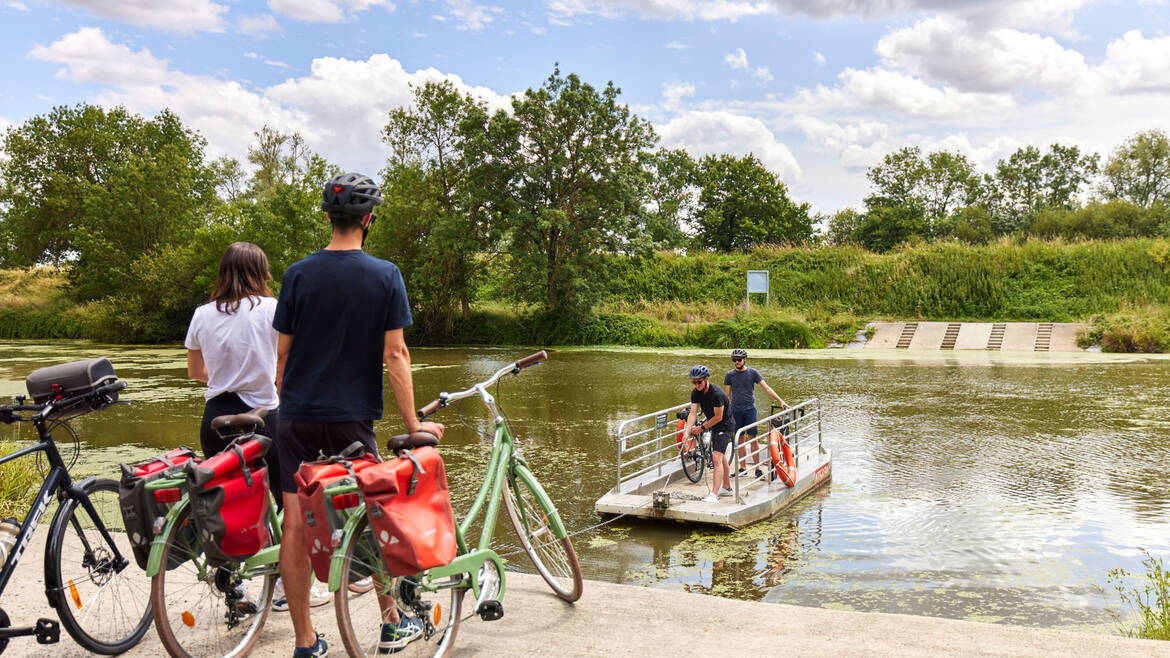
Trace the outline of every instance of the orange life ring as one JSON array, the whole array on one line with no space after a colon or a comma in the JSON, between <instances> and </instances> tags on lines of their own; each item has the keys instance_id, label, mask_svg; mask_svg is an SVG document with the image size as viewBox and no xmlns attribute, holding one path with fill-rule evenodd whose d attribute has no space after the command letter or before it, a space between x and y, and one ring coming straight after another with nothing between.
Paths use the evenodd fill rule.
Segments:
<instances>
[{"instance_id":1,"label":"orange life ring","mask_svg":"<svg viewBox=\"0 0 1170 658\"><path fill-rule=\"evenodd\" d=\"M773 429L769 435L768 442L769 451L776 471L781 480L789 487L793 487L795 483L795 472L792 450L778 429Z\"/></svg>"},{"instance_id":2,"label":"orange life ring","mask_svg":"<svg viewBox=\"0 0 1170 658\"><path fill-rule=\"evenodd\" d=\"M679 420L677 423L676 444L680 444L680 451L689 452L694 449L695 443L692 437L684 442L684 429L686 422L685 420Z\"/></svg>"}]
</instances>

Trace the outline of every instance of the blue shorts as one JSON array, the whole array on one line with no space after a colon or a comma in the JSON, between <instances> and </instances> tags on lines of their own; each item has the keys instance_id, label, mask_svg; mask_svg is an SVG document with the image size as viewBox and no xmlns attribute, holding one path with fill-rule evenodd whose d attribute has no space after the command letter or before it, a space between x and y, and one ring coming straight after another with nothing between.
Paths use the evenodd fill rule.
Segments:
<instances>
[{"instance_id":1,"label":"blue shorts","mask_svg":"<svg viewBox=\"0 0 1170 658\"><path fill-rule=\"evenodd\" d=\"M743 409L732 409L732 418L737 430L742 427L756 423L758 419L757 410L753 407ZM748 436L756 437L758 433L758 427L754 426L745 431Z\"/></svg>"}]
</instances>

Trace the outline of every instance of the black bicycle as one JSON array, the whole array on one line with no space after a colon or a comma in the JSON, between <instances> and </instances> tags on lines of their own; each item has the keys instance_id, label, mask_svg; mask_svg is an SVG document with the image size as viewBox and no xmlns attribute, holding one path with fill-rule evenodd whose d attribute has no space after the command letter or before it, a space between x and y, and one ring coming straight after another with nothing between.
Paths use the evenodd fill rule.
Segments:
<instances>
[{"instance_id":1,"label":"black bicycle","mask_svg":"<svg viewBox=\"0 0 1170 658\"><path fill-rule=\"evenodd\" d=\"M17 564L54 495L61 501L50 525L44 565L46 594L68 633L87 651L109 655L123 653L138 643L150 627L149 578L129 560L130 544L123 524L116 481L91 477L75 482L69 472L79 451L77 436L65 421L90 412L105 409L117 402L118 392L126 387L106 359L93 359L43 368L29 375L27 384L34 401L26 404L27 396L16 396L12 405L0 405L0 423L30 422L37 432L38 442L1 457L0 464L43 451L50 467L0 571L0 596L7 586ZM41 618L32 627L11 627L9 617L0 608L0 654L12 638L32 636L41 644L56 643L61 636L58 621ZM73 458L67 466L51 433L62 427L76 440Z\"/></svg>"},{"instance_id":2,"label":"black bicycle","mask_svg":"<svg viewBox=\"0 0 1170 658\"><path fill-rule=\"evenodd\" d=\"M714 468L712 443L709 429L698 436L678 436L678 440L683 472L690 482L697 483L702 478L705 467ZM677 417L680 422L679 433L681 435L683 430L682 425L689 415L689 409L683 409L677 412ZM705 422L705 418L700 414L696 420L696 425Z\"/></svg>"}]
</instances>

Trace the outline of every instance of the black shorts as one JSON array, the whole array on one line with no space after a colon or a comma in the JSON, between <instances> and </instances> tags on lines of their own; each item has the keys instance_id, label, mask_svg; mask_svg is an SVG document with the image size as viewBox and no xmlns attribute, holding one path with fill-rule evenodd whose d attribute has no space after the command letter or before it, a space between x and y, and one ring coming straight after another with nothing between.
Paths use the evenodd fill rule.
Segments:
<instances>
[{"instance_id":1,"label":"black shorts","mask_svg":"<svg viewBox=\"0 0 1170 658\"><path fill-rule=\"evenodd\" d=\"M224 439L211 427L211 421L218 416L243 413L251 410L253 406L245 404L235 392L226 392L206 401L201 423L200 442L204 459L220 453L231 443L232 438ZM269 487L276 499L278 509L283 507L282 497L278 495L281 481L281 463L274 445L265 457ZM277 410L270 410L265 417L265 427L256 429L256 433L275 439L279 431L279 415Z\"/></svg>"},{"instance_id":2,"label":"black shorts","mask_svg":"<svg viewBox=\"0 0 1170 658\"><path fill-rule=\"evenodd\" d=\"M280 423L279 436L276 442L282 467L280 485L283 492L296 494L297 488L294 477L301 463L339 454L353 442L360 442L377 455L377 445L372 420L341 422L318 422L283 418Z\"/></svg>"},{"instance_id":3,"label":"black shorts","mask_svg":"<svg viewBox=\"0 0 1170 658\"><path fill-rule=\"evenodd\" d=\"M720 431L718 432L712 432L711 438L713 451L726 454L728 446L734 433L730 431Z\"/></svg>"}]
</instances>

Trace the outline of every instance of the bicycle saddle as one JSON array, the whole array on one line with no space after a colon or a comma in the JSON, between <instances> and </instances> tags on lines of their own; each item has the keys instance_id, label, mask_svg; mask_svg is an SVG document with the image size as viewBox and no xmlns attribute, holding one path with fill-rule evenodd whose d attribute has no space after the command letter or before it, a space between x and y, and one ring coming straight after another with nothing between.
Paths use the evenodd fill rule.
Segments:
<instances>
[{"instance_id":1,"label":"bicycle saddle","mask_svg":"<svg viewBox=\"0 0 1170 658\"><path fill-rule=\"evenodd\" d=\"M403 434L390 437L387 443L387 448L394 453L404 449L412 449L425 446L437 446L440 440L434 435L428 432L419 431L407 434Z\"/></svg>"},{"instance_id":2,"label":"bicycle saddle","mask_svg":"<svg viewBox=\"0 0 1170 658\"><path fill-rule=\"evenodd\" d=\"M229 427L253 427L261 428L265 426L263 418L267 413L266 409L259 408L243 413L215 417L211 422L211 429L217 430Z\"/></svg>"}]
</instances>

